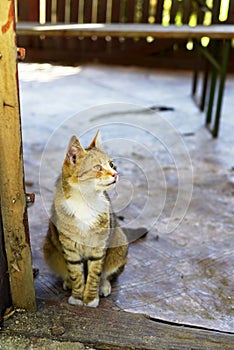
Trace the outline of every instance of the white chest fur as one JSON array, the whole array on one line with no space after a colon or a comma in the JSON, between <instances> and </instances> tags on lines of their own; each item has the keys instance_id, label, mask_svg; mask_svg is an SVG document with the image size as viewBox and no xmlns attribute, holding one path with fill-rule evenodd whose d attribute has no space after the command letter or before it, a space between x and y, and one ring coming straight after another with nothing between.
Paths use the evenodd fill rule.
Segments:
<instances>
[{"instance_id":1,"label":"white chest fur","mask_svg":"<svg viewBox=\"0 0 234 350\"><path fill-rule=\"evenodd\" d=\"M97 193L90 195L86 194L84 195L77 191L73 193L69 199L64 200L63 206L69 216L73 216L76 220L78 225L83 232L92 227L97 220L99 215L105 212L109 211L109 204L105 196L101 193Z\"/></svg>"}]
</instances>

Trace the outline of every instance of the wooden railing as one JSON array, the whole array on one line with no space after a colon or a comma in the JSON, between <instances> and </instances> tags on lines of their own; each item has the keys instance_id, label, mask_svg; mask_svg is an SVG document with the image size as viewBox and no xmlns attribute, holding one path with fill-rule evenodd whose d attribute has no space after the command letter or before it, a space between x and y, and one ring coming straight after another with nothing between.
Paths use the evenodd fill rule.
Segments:
<instances>
[{"instance_id":1,"label":"wooden railing","mask_svg":"<svg viewBox=\"0 0 234 350\"><path fill-rule=\"evenodd\" d=\"M229 10L230 3L234 0L228 0L224 2L220 0L214 0L211 8L212 1L200 0L68 0L26 0L18 2L18 22L26 21L50 24L63 23L146 23L151 24L158 23L166 26L170 24L176 25L187 24L194 26L198 24L208 25L212 23L218 23L222 21L229 22L232 14ZM173 61L175 68L193 68L193 46L188 40L156 39L150 36L143 39L112 38L108 36L101 38L94 36L88 39L81 36L74 38L49 38L42 36L35 38L24 36L19 39L19 45L27 47L27 59L35 61L48 61L70 63L78 63L96 60L105 63L139 64L144 65L170 67ZM207 45L208 41L206 37L203 41ZM222 3L226 5L221 7Z\"/></svg>"}]
</instances>

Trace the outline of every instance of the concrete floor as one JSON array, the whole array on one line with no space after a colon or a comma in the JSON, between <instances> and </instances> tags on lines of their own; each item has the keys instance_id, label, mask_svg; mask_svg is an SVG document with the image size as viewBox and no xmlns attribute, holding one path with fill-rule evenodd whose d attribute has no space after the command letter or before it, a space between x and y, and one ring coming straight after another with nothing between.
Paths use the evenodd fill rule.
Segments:
<instances>
[{"instance_id":1,"label":"concrete floor","mask_svg":"<svg viewBox=\"0 0 234 350\"><path fill-rule=\"evenodd\" d=\"M220 134L218 139L214 140L204 127L204 116L197 108L190 97L191 73L163 71L150 69L97 66L62 67L45 64L19 64L19 72L25 166L27 191L36 193L36 202L29 210L32 250L35 267L39 267L39 275L35 282L38 299L64 300L68 296L61 290L61 282L49 272L42 259L41 244L47 229L48 213L52 199L54 182L60 170L68 141L72 134L80 136L84 145L88 144L97 129L101 130L104 146L116 161L121 175L119 184L111 196L122 226L128 228L148 228L147 236L130 245L129 261L124 272L115 284L111 297L101 300L100 308L111 308L146 314L153 318L184 324L189 324L222 331L234 332L233 294L234 232L233 208L234 200L234 145L233 140L234 120L233 116L234 76L229 76L227 80ZM170 111L158 111L159 106L171 107Z\"/></svg>"}]
</instances>

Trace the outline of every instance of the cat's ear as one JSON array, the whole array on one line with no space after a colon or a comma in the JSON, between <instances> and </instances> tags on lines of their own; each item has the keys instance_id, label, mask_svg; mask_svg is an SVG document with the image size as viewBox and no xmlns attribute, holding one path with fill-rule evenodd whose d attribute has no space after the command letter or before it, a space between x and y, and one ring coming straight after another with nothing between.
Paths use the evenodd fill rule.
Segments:
<instances>
[{"instance_id":1,"label":"cat's ear","mask_svg":"<svg viewBox=\"0 0 234 350\"><path fill-rule=\"evenodd\" d=\"M68 145L67 152L67 158L71 164L76 165L79 158L84 155L85 151L81 145L77 137L76 136L72 136Z\"/></svg>"},{"instance_id":2,"label":"cat's ear","mask_svg":"<svg viewBox=\"0 0 234 350\"><path fill-rule=\"evenodd\" d=\"M101 136L99 130L98 130L94 138L91 143L90 142L89 148L95 148L93 147L97 148L100 148L102 142L101 140Z\"/></svg>"}]
</instances>

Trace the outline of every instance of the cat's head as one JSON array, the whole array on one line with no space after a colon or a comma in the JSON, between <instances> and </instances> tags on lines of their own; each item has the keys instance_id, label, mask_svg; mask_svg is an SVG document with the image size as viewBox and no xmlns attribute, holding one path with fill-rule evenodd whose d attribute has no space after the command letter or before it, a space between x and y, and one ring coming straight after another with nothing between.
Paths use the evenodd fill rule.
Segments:
<instances>
[{"instance_id":1,"label":"cat's head","mask_svg":"<svg viewBox=\"0 0 234 350\"><path fill-rule=\"evenodd\" d=\"M118 179L118 174L115 166L106 153L100 149L99 133L98 131L88 148L83 148L80 142L76 136L73 135L68 145L66 156L63 165L62 173L63 189L69 197L69 192L73 189L85 188L89 191L93 191L102 192L111 189Z\"/></svg>"}]
</instances>

